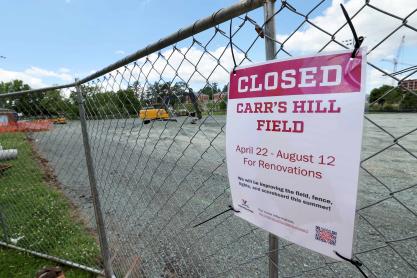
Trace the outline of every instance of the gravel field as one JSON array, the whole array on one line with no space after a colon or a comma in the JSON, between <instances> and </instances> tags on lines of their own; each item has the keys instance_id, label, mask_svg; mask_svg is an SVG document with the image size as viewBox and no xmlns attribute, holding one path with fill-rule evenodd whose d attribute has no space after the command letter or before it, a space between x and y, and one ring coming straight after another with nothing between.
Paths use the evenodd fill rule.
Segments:
<instances>
[{"instance_id":1,"label":"gravel field","mask_svg":"<svg viewBox=\"0 0 417 278\"><path fill-rule=\"evenodd\" d=\"M131 267L132 276L159 277L223 277L267 277L268 263L266 256L268 246L266 233L236 217L230 212L194 229L194 225L228 208L230 198L225 161L225 116L204 117L197 125L190 124L190 119L181 116L177 122L153 122L144 126L139 119L91 120L88 125L100 196L114 259L114 267L117 273L126 273ZM417 239L392 241L417 235L417 187L406 189L417 183L417 131L399 139L397 144L366 160L360 173L359 197L357 206L362 216L357 216L355 252L364 265L364 270L378 277L415 277L417 265ZM71 122L65 125L57 125L49 132L32 134L41 155L46 158L54 169L64 192L79 208L82 215L94 227L92 201L90 196L79 122ZM308 277L361 277L360 273L347 263L338 263L302 248L281 240L279 269L281 277L293 276ZM417 114L367 114L368 118L384 128L392 137L366 119L365 124L362 157L366 158L393 144L393 139L417 128ZM139 273L139 264L144 272ZM390 192L399 191L391 196Z\"/></svg>"}]
</instances>

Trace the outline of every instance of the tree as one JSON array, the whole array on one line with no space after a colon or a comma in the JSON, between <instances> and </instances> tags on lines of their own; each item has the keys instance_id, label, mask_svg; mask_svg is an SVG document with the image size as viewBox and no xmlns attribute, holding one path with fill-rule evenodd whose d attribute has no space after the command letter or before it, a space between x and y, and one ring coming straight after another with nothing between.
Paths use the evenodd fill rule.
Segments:
<instances>
[{"instance_id":1,"label":"tree","mask_svg":"<svg viewBox=\"0 0 417 278\"><path fill-rule=\"evenodd\" d=\"M22 83L24 82L20 80L12 80L14 81L6 82L1 82L0 85L0 93L4 94L7 93L25 90L29 90L30 86L26 84ZM7 98L1 98L0 101L0 106L5 108L14 110L20 113L24 112L22 111L18 111L16 106L17 106L19 97L9 97Z\"/></svg>"},{"instance_id":2,"label":"tree","mask_svg":"<svg viewBox=\"0 0 417 278\"><path fill-rule=\"evenodd\" d=\"M53 90L46 92L34 92L9 97L4 99L0 99L3 107L14 110L19 113L21 113L26 117L40 116L45 117L57 116L62 114L70 118L78 118L78 106L74 99L75 95L71 94L69 98L63 96L59 90ZM6 93L27 90L31 90L30 86L19 80L14 80L10 82L0 82L0 93Z\"/></svg>"},{"instance_id":3,"label":"tree","mask_svg":"<svg viewBox=\"0 0 417 278\"><path fill-rule=\"evenodd\" d=\"M132 84L128 86L128 90L129 89L133 90L134 94L139 101L143 103L145 91L143 86L141 86L140 82L137 80L132 83Z\"/></svg>"},{"instance_id":4,"label":"tree","mask_svg":"<svg viewBox=\"0 0 417 278\"><path fill-rule=\"evenodd\" d=\"M403 99L400 104L400 110L405 111L417 111L417 96L414 94L410 92L408 92ZM417 92L415 92L416 93L417 95Z\"/></svg>"},{"instance_id":5,"label":"tree","mask_svg":"<svg viewBox=\"0 0 417 278\"><path fill-rule=\"evenodd\" d=\"M61 114L67 114L67 112L72 111L71 106L69 102L64 101L59 91L57 90L52 90L54 91L49 91L45 93L41 101L40 102L40 106L43 113L43 114L53 116L57 116Z\"/></svg>"},{"instance_id":6,"label":"tree","mask_svg":"<svg viewBox=\"0 0 417 278\"><path fill-rule=\"evenodd\" d=\"M377 104L382 105L386 104L384 103L391 104L399 104L402 99L403 92L398 88L394 88L393 86L387 85L382 85L381 87L373 89L370 94L369 101L371 103L377 101Z\"/></svg>"},{"instance_id":7,"label":"tree","mask_svg":"<svg viewBox=\"0 0 417 278\"><path fill-rule=\"evenodd\" d=\"M140 101L137 97L133 89L129 88L125 90L119 90L116 94L117 102L119 109L119 111L124 111L129 115L136 115L140 109L142 105Z\"/></svg>"},{"instance_id":8,"label":"tree","mask_svg":"<svg viewBox=\"0 0 417 278\"><path fill-rule=\"evenodd\" d=\"M219 104L219 109L222 110L226 110L227 108L227 104L228 98L227 94L225 94Z\"/></svg>"},{"instance_id":9,"label":"tree","mask_svg":"<svg viewBox=\"0 0 417 278\"><path fill-rule=\"evenodd\" d=\"M179 102L182 103L186 102L188 96L189 98L191 94L195 94L194 93L193 89L189 87L187 83L183 82L176 82L173 88L173 92Z\"/></svg>"},{"instance_id":10,"label":"tree","mask_svg":"<svg viewBox=\"0 0 417 278\"><path fill-rule=\"evenodd\" d=\"M222 90L223 93L227 93L228 91L228 84L225 84Z\"/></svg>"},{"instance_id":11,"label":"tree","mask_svg":"<svg viewBox=\"0 0 417 278\"><path fill-rule=\"evenodd\" d=\"M41 102L44 96L44 93L38 92L37 93L21 94L22 95L12 96L3 100L4 102L3 104L5 108L12 109L19 113L23 113L24 115L28 115L33 116L42 115L44 111L41 108ZM6 93L27 90L31 89L29 85L22 82L22 80L14 80L10 82L0 82L0 93Z\"/></svg>"},{"instance_id":12,"label":"tree","mask_svg":"<svg viewBox=\"0 0 417 278\"><path fill-rule=\"evenodd\" d=\"M177 103L181 103L185 102L187 96L194 91L184 82L178 82L173 85L171 82L159 83L156 82L148 88L146 92L146 99L149 104L158 104L163 106L167 106L174 107Z\"/></svg>"},{"instance_id":13,"label":"tree","mask_svg":"<svg viewBox=\"0 0 417 278\"><path fill-rule=\"evenodd\" d=\"M214 83L209 83L203 88L199 91L199 94L204 94L209 96L209 100L213 100L213 95L220 92L220 88L219 90L218 85L215 81Z\"/></svg>"},{"instance_id":14,"label":"tree","mask_svg":"<svg viewBox=\"0 0 417 278\"><path fill-rule=\"evenodd\" d=\"M24 83L20 80L12 80L14 81L6 82L0 82L0 93L6 93L20 91L25 90L29 90L31 89L29 85Z\"/></svg>"},{"instance_id":15,"label":"tree","mask_svg":"<svg viewBox=\"0 0 417 278\"><path fill-rule=\"evenodd\" d=\"M170 90L171 82L160 83L156 82L152 85L150 85L146 92L145 97L149 104L159 104L163 103L166 97L170 95Z\"/></svg>"}]
</instances>

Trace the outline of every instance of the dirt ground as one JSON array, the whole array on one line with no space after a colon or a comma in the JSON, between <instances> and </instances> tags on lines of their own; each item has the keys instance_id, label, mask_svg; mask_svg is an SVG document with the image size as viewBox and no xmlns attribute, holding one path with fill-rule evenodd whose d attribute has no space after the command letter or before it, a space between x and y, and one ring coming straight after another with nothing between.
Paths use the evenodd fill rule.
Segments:
<instances>
[{"instance_id":1,"label":"dirt ground","mask_svg":"<svg viewBox=\"0 0 417 278\"><path fill-rule=\"evenodd\" d=\"M192 226L226 209L231 204L225 161L225 116L208 116L193 126L186 117L178 118L178 122L155 122L145 125L138 119L101 120L89 121L88 126L101 202L104 212L108 235L114 258L115 271L125 273L130 270L135 276L194 277L265 277L268 270L267 252L268 248L267 233L227 213L197 228ZM365 161L361 171L357 206L359 212L356 223L355 255L364 263L363 269L372 277L414 277L417 264L417 241L415 237L417 228L417 187L409 187L417 183L417 131L400 138L393 146L394 139L416 128L417 114L368 114L365 123L362 158L368 158L388 146L392 146ZM93 228L93 213L79 122L71 122L66 125L55 126L50 132L32 134L40 154L47 159L54 170L64 192L78 207ZM279 268L281 277L361 277L354 267L346 263L338 263L280 239ZM371 121L375 122L392 135L375 126Z\"/></svg>"}]
</instances>

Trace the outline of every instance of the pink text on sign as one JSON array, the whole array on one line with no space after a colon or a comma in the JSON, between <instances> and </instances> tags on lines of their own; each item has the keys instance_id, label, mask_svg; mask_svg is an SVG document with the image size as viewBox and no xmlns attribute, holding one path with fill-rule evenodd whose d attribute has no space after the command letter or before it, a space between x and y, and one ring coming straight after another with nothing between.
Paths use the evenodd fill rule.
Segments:
<instances>
[{"instance_id":1,"label":"pink text on sign","mask_svg":"<svg viewBox=\"0 0 417 278\"><path fill-rule=\"evenodd\" d=\"M362 57L360 51L356 58L352 59L350 53L336 54L311 57L282 61L273 61L262 64L236 70L235 74L231 73L229 96L230 99L289 95L316 94L345 93L360 92L361 76L361 67Z\"/></svg>"}]
</instances>

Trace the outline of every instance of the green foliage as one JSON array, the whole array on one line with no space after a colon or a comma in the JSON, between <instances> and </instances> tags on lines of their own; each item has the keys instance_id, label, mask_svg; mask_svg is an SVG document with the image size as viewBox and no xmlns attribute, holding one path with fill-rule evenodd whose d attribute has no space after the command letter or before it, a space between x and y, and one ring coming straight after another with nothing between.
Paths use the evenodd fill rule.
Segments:
<instances>
[{"instance_id":1,"label":"green foliage","mask_svg":"<svg viewBox=\"0 0 417 278\"><path fill-rule=\"evenodd\" d=\"M0 138L3 148L17 148L19 152L18 159L7 162L13 166L1 177L0 196L0 202L8 228L8 235L13 238L22 237L18 244L34 250L38 250L48 254L69 259L87 265L96 265L98 262L99 250L94 238L88 233L82 223L71 215L71 205L62 193L47 183L45 179L46 175L34 157L31 147L23 133L1 133ZM0 253L0 277L10 277L1 274L8 273L8 268L3 267L1 257L6 255ZM4 238L3 232L0 228L0 238ZM32 264L26 267L33 267ZM30 209L27 208L30 203Z\"/></svg>"},{"instance_id":2,"label":"green foliage","mask_svg":"<svg viewBox=\"0 0 417 278\"><path fill-rule=\"evenodd\" d=\"M382 107L382 111L387 112L391 112L398 111L398 105L391 104L389 103L385 103Z\"/></svg>"},{"instance_id":3,"label":"green foliage","mask_svg":"<svg viewBox=\"0 0 417 278\"><path fill-rule=\"evenodd\" d=\"M62 115L70 119L78 118L78 107L75 100L72 98L66 98L62 96L61 92L57 90L52 90L54 91L32 93L9 97L1 100L0 107L2 107L14 110L19 113L22 113L24 117L40 117L44 118L49 117L56 117ZM9 82L0 82L0 94L25 90L29 90L31 89L29 85L25 84L20 80L16 80Z\"/></svg>"},{"instance_id":4,"label":"green foliage","mask_svg":"<svg viewBox=\"0 0 417 278\"><path fill-rule=\"evenodd\" d=\"M416 94L411 94L413 93L408 92L403 99L400 104L400 109L403 111L417 111L417 98L416 93L417 95L417 92L415 92Z\"/></svg>"},{"instance_id":5,"label":"green foliage","mask_svg":"<svg viewBox=\"0 0 417 278\"><path fill-rule=\"evenodd\" d=\"M22 83L24 82L20 80L14 80L10 82L0 82L0 93L17 92L15 91L29 90L30 88L30 86L26 84Z\"/></svg>"},{"instance_id":6,"label":"green foliage","mask_svg":"<svg viewBox=\"0 0 417 278\"><path fill-rule=\"evenodd\" d=\"M224 86L222 90L223 93L227 93L228 91L228 84L224 85Z\"/></svg>"},{"instance_id":7,"label":"green foliage","mask_svg":"<svg viewBox=\"0 0 417 278\"><path fill-rule=\"evenodd\" d=\"M158 104L164 106L169 106L174 107L178 103L182 103L186 101L186 96L194 91L184 82L178 82L173 85L171 82L160 83L156 82L148 88L145 93L145 99L148 104Z\"/></svg>"},{"instance_id":8,"label":"green foliage","mask_svg":"<svg viewBox=\"0 0 417 278\"><path fill-rule=\"evenodd\" d=\"M43 112L44 115L48 115L52 117L60 116L62 115L70 119L74 119L78 117L78 106L75 102L68 98L63 98L59 90L54 90L46 92L40 102L40 108Z\"/></svg>"},{"instance_id":9,"label":"green foliage","mask_svg":"<svg viewBox=\"0 0 417 278\"><path fill-rule=\"evenodd\" d=\"M32 256L26 253L17 251L12 249L4 248L0 248L0 277L17 277L35 277L36 272L46 266L56 266L57 264L53 262L47 260ZM62 267L66 278L92 278L96 277L96 275L80 270L68 267Z\"/></svg>"},{"instance_id":10,"label":"green foliage","mask_svg":"<svg viewBox=\"0 0 417 278\"><path fill-rule=\"evenodd\" d=\"M199 91L199 94L204 94L209 96L209 100L213 100L213 95L220 92L220 90L217 83L210 83L212 84L208 84L203 88Z\"/></svg>"},{"instance_id":11,"label":"green foliage","mask_svg":"<svg viewBox=\"0 0 417 278\"><path fill-rule=\"evenodd\" d=\"M389 85L384 85L376 89L375 87L370 93L369 102L372 103L376 101L377 101L377 104L382 105L386 104L384 103L391 104L398 104L402 99L403 92L399 89Z\"/></svg>"},{"instance_id":12,"label":"green foliage","mask_svg":"<svg viewBox=\"0 0 417 278\"><path fill-rule=\"evenodd\" d=\"M380 87L373 89L369 97L369 103L373 105L369 105L369 111L392 112L413 111L417 111L417 96L400 88L398 88L388 85L384 85Z\"/></svg>"},{"instance_id":13,"label":"green foliage","mask_svg":"<svg viewBox=\"0 0 417 278\"><path fill-rule=\"evenodd\" d=\"M32 94L23 94L18 96L14 96L7 98L1 100L2 104L5 108L12 109L16 111L25 111L29 109L33 110L35 115L39 115L43 112L35 108L40 107L40 103L44 97L44 93L34 93ZM24 83L20 80L14 80L10 82L0 82L0 93L6 93L20 91L25 90L29 90L30 86Z\"/></svg>"},{"instance_id":14,"label":"green foliage","mask_svg":"<svg viewBox=\"0 0 417 278\"><path fill-rule=\"evenodd\" d=\"M123 110L129 115L136 115L137 113L140 109L142 105L138 98L136 97L135 93L132 89L128 89L126 90L121 90L116 93L116 97L118 101L118 107L122 110Z\"/></svg>"},{"instance_id":15,"label":"green foliage","mask_svg":"<svg viewBox=\"0 0 417 278\"><path fill-rule=\"evenodd\" d=\"M228 97L226 93L223 97L223 99L219 101L219 109L221 110L225 110L227 109L227 105Z\"/></svg>"},{"instance_id":16,"label":"green foliage","mask_svg":"<svg viewBox=\"0 0 417 278\"><path fill-rule=\"evenodd\" d=\"M190 97L195 95L193 91L185 82L156 82L146 88L140 86L139 82L133 82L133 84L125 89L117 91L107 91L103 92L96 87L86 85L82 85L85 109L89 119L103 119L120 118L137 117L139 110L145 107L154 106L157 108L164 108L169 111L171 108L184 109L184 105ZM65 117L69 119L78 119L79 115L78 100L77 93L73 91L68 93L57 90L41 93L27 94L8 98L0 104L1 107L12 109L19 113L22 113L24 118L42 118ZM4 82L0 83L0 93L6 93L12 91L27 90L31 88L20 80L16 80L11 82ZM226 96L227 88L226 84L221 91L217 83L212 83L207 85L198 92L209 96L209 99L213 101L213 95L222 92ZM226 110L226 103L218 100L216 104L212 104L208 109L213 111ZM193 105L188 111L194 111L199 110Z\"/></svg>"},{"instance_id":17,"label":"green foliage","mask_svg":"<svg viewBox=\"0 0 417 278\"><path fill-rule=\"evenodd\" d=\"M215 103L211 102L210 102L206 104L206 109L208 113L209 111L209 113L217 110L217 105Z\"/></svg>"}]
</instances>

